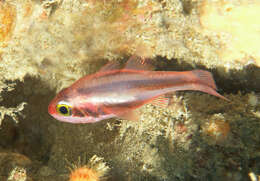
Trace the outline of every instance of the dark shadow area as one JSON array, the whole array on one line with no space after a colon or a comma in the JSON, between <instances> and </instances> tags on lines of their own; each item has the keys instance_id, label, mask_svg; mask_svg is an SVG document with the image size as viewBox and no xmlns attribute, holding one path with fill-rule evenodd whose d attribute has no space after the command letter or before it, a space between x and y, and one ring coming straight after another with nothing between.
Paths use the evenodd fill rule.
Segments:
<instances>
[{"instance_id":1,"label":"dark shadow area","mask_svg":"<svg viewBox=\"0 0 260 181\"><path fill-rule=\"evenodd\" d=\"M11 117L5 115L0 131L1 138L0 143L1 148L9 150L13 152L18 152L25 155L31 159L34 160L40 161L44 163L48 162L48 157L52 142L55 133L48 131L48 125L52 124L50 117L47 111L48 104L51 99L55 94L55 92L49 89L47 85L40 79L28 77L27 76L23 82L16 82L16 86L15 86L13 91L7 92L3 92L2 96L4 99L1 103L2 106L8 107L16 107L18 103L25 102L27 103L21 114L24 116L18 115L19 122L16 124Z\"/></svg>"},{"instance_id":2,"label":"dark shadow area","mask_svg":"<svg viewBox=\"0 0 260 181\"><path fill-rule=\"evenodd\" d=\"M57 91L51 90L45 82L39 78L26 77L24 82L16 82L16 85L12 91L2 93L4 100L1 102L1 106L10 107L16 107L19 103L23 102L27 103L21 115L18 115L19 122L17 124L11 117L6 116L2 124L0 131L0 150L11 152L19 153L26 156L33 161L33 168L26 170L30 173L35 173L38 181L38 176L39 164L36 169L35 162L53 169L52 173L55 173L54 178L58 180L58 177L69 173L68 165L65 160L73 160L73 164L78 160L79 156L85 155L89 158L96 154L105 153L108 147L100 148L94 143L105 143L109 146L108 142L113 142L114 138L118 135L118 130L109 131L106 127L107 121L117 121L115 120L106 120L93 124L78 124L64 123L54 119L48 113L48 105L55 96ZM45 178L53 177L51 175Z\"/></svg>"},{"instance_id":3,"label":"dark shadow area","mask_svg":"<svg viewBox=\"0 0 260 181\"><path fill-rule=\"evenodd\" d=\"M181 2L182 4L184 15L190 15L193 9L196 8L197 4L196 5L197 2L186 0L182 0Z\"/></svg>"}]
</instances>

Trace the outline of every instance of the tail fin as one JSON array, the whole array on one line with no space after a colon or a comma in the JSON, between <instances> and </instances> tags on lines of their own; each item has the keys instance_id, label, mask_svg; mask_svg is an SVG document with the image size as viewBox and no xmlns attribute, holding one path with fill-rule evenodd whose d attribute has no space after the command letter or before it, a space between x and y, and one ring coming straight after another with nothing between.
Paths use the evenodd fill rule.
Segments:
<instances>
[{"instance_id":1,"label":"tail fin","mask_svg":"<svg viewBox=\"0 0 260 181\"><path fill-rule=\"evenodd\" d=\"M198 83L200 83L212 88L212 89L216 90L217 88L213 77L211 73L207 71L201 70L195 70L191 71L192 73L195 77L195 79L197 79Z\"/></svg>"},{"instance_id":2,"label":"tail fin","mask_svg":"<svg viewBox=\"0 0 260 181\"><path fill-rule=\"evenodd\" d=\"M211 73L207 71L201 70L194 70L190 72L194 75L192 76L192 81L195 89L201 91L218 97L223 99L227 101L229 101L228 99L221 95L217 92L216 91L217 88L215 82Z\"/></svg>"}]
</instances>

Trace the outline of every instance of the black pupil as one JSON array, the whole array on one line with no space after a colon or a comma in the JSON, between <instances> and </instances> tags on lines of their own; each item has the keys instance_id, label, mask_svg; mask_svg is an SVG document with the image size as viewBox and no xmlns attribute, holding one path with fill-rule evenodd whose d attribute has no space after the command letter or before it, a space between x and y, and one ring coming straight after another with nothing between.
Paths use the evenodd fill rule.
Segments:
<instances>
[{"instance_id":1,"label":"black pupil","mask_svg":"<svg viewBox=\"0 0 260 181\"><path fill-rule=\"evenodd\" d=\"M68 109L64 106L61 106L59 109L62 114L67 114L68 113Z\"/></svg>"}]
</instances>

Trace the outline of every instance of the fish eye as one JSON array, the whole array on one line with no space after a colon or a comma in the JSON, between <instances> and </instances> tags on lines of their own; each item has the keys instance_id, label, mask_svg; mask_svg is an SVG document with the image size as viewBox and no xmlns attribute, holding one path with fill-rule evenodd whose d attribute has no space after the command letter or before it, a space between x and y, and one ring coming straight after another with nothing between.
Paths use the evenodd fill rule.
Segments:
<instances>
[{"instance_id":1,"label":"fish eye","mask_svg":"<svg viewBox=\"0 0 260 181\"><path fill-rule=\"evenodd\" d=\"M71 107L70 105L59 103L56 107L58 113L64 116L70 116L72 114Z\"/></svg>"}]
</instances>

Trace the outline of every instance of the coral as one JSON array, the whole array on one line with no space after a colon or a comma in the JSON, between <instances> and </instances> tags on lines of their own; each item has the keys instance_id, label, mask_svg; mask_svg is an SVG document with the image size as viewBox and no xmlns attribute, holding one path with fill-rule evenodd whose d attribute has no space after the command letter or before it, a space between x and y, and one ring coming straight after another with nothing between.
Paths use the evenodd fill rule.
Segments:
<instances>
[{"instance_id":1,"label":"coral","mask_svg":"<svg viewBox=\"0 0 260 181\"><path fill-rule=\"evenodd\" d=\"M209 136L208 140L210 144L219 144L224 142L227 138L230 133L230 126L229 124L222 115L218 114L214 115L209 119L209 122L204 123L204 125L202 127L203 134L204 134L207 136Z\"/></svg>"},{"instance_id":2,"label":"coral","mask_svg":"<svg viewBox=\"0 0 260 181\"><path fill-rule=\"evenodd\" d=\"M10 173L9 178L8 176L8 181L25 181L27 180L27 176L26 171L24 168L19 167L15 167Z\"/></svg>"},{"instance_id":3,"label":"coral","mask_svg":"<svg viewBox=\"0 0 260 181\"><path fill-rule=\"evenodd\" d=\"M6 115L12 117L12 118L17 124L18 120L16 113L17 114L21 114L20 112L25 108L23 107L27 104L24 102L22 103L20 103L17 107L13 108L7 108L3 106L0 106L0 113L1 111L0 118L0 127L2 122L2 121Z\"/></svg>"},{"instance_id":4,"label":"coral","mask_svg":"<svg viewBox=\"0 0 260 181\"><path fill-rule=\"evenodd\" d=\"M93 170L86 167L83 167L79 168L73 171L72 172L70 175L70 181L98 181L99 179L99 178L96 172Z\"/></svg>"},{"instance_id":5,"label":"coral","mask_svg":"<svg viewBox=\"0 0 260 181\"><path fill-rule=\"evenodd\" d=\"M17 153L7 152L1 151L0 156L0 179L4 174L7 170L7 175L6 173L7 178L0 180L13 181L32 181L30 176L28 176L26 167L27 168L31 166L32 166L32 161L27 157L21 154Z\"/></svg>"},{"instance_id":6,"label":"coral","mask_svg":"<svg viewBox=\"0 0 260 181\"><path fill-rule=\"evenodd\" d=\"M75 165L72 165L73 169L71 169L71 172L69 181L99 181L104 180L107 173L109 169L109 167L103 162L103 158L97 157L95 154L89 161L87 165L81 165L80 160L79 158L79 162Z\"/></svg>"}]
</instances>

